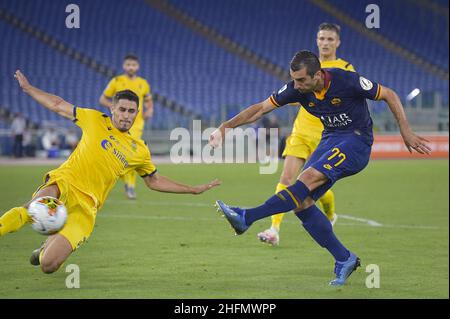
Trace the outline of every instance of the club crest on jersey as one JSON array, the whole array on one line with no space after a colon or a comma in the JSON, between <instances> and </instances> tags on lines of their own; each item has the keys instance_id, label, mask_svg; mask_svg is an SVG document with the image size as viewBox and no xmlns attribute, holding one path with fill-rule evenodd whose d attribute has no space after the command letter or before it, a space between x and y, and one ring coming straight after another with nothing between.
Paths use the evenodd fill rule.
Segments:
<instances>
[{"instance_id":1,"label":"club crest on jersey","mask_svg":"<svg viewBox=\"0 0 450 319\"><path fill-rule=\"evenodd\" d=\"M135 141L132 141L131 146L134 152L135 151L137 150L137 146Z\"/></svg>"},{"instance_id":2,"label":"club crest on jersey","mask_svg":"<svg viewBox=\"0 0 450 319\"><path fill-rule=\"evenodd\" d=\"M337 106L341 104L342 100L339 98L334 98L331 100L331 104Z\"/></svg>"}]
</instances>

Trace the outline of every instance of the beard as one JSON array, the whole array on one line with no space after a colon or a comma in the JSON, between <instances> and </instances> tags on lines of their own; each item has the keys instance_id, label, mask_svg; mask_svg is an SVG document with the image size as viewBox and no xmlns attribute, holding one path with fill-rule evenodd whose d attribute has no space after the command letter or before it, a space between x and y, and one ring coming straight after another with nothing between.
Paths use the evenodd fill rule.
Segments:
<instances>
[{"instance_id":1,"label":"beard","mask_svg":"<svg viewBox=\"0 0 450 319\"><path fill-rule=\"evenodd\" d=\"M126 71L126 74L130 77L132 77L136 75L137 71L133 70L130 70Z\"/></svg>"},{"instance_id":2,"label":"beard","mask_svg":"<svg viewBox=\"0 0 450 319\"><path fill-rule=\"evenodd\" d=\"M124 133L129 131L131 128L133 123L129 123L119 122L113 121L113 124L115 128Z\"/></svg>"}]
</instances>

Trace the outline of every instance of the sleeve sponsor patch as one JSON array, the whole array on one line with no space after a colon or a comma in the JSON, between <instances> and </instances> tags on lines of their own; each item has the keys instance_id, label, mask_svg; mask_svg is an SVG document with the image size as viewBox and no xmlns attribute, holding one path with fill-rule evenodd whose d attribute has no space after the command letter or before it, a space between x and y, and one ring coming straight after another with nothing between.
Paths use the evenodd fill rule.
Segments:
<instances>
[{"instance_id":1,"label":"sleeve sponsor patch","mask_svg":"<svg viewBox=\"0 0 450 319\"><path fill-rule=\"evenodd\" d=\"M371 90L373 87L373 83L369 80L361 76L360 76L359 80L360 82L361 88L367 91Z\"/></svg>"}]
</instances>

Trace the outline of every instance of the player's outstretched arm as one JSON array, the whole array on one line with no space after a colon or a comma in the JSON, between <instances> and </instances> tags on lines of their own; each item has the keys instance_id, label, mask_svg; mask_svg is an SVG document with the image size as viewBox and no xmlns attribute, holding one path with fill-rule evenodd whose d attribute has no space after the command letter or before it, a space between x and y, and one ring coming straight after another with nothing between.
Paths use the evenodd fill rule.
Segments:
<instances>
[{"instance_id":1,"label":"player's outstretched arm","mask_svg":"<svg viewBox=\"0 0 450 319\"><path fill-rule=\"evenodd\" d=\"M104 94L102 94L99 100L100 105L101 105L109 109L113 108L112 107L112 103L111 100L107 98Z\"/></svg>"},{"instance_id":2,"label":"player's outstretched arm","mask_svg":"<svg viewBox=\"0 0 450 319\"><path fill-rule=\"evenodd\" d=\"M46 108L66 118L73 120L73 111L74 105L70 104L60 97L43 91L31 85L23 73L19 70L17 70L14 75L23 91L32 97L33 99Z\"/></svg>"},{"instance_id":3,"label":"player's outstretched arm","mask_svg":"<svg viewBox=\"0 0 450 319\"><path fill-rule=\"evenodd\" d=\"M427 142L430 142L422 137L415 134L412 130L407 119L403 106L396 92L389 88L382 86L380 93L380 100L384 100L388 105L396 120L399 126L402 137L406 146L410 153L414 150L421 154L430 154L431 150Z\"/></svg>"},{"instance_id":4,"label":"player's outstretched arm","mask_svg":"<svg viewBox=\"0 0 450 319\"><path fill-rule=\"evenodd\" d=\"M209 138L209 144L213 147L218 147L222 142L223 138L225 135L225 130L234 128L257 121L259 119L265 114L273 110L274 106L270 100L271 99L266 99L265 101L252 105L247 108L241 112L231 119L221 124L218 129L211 134Z\"/></svg>"},{"instance_id":5,"label":"player's outstretched arm","mask_svg":"<svg viewBox=\"0 0 450 319\"><path fill-rule=\"evenodd\" d=\"M154 106L152 98L150 95L149 95L144 98L144 111L143 115L144 119L148 119L152 117L154 113Z\"/></svg>"},{"instance_id":6,"label":"player's outstretched arm","mask_svg":"<svg viewBox=\"0 0 450 319\"><path fill-rule=\"evenodd\" d=\"M172 180L168 178L157 173L153 174L153 175L145 177L144 180L146 184L150 189L155 190L161 192L171 193L186 194L200 194L213 188L220 185L221 181L217 179L205 184L194 186L183 184Z\"/></svg>"}]
</instances>

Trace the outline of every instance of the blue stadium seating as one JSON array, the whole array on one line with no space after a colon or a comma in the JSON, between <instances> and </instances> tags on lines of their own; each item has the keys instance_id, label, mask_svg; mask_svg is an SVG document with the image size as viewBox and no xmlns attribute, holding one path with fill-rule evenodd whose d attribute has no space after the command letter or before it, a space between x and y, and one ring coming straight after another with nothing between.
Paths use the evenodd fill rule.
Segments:
<instances>
[{"instance_id":1,"label":"blue stadium seating","mask_svg":"<svg viewBox=\"0 0 450 319\"><path fill-rule=\"evenodd\" d=\"M275 89L281 86L281 82L252 65L245 62L183 27L173 20L147 5L143 0L131 2L125 1L91 1L83 0L76 2L80 6L82 17L81 28L78 30L65 28L65 3L39 0L33 1L16 0L5 4L6 9L69 45L120 71L122 57L131 51L140 57L142 67L141 74L148 79L154 90L186 106L189 110L203 114L207 117L216 116L223 106L233 104L244 106L266 98ZM106 82L103 79L95 88L98 96ZM42 15L48 18L41 19Z\"/></svg>"},{"instance_id":2,"label":"blue stadium seating","mask_svg":"<svg viewBox=\"0 0 450 319\"><path fill-rule=\"evenodd\" d=\"M96 89L100 89L101 77L40 43L36 40L0 21L0 28L2 32L2 38L4 45L0 53L0 87L2 99L1 104L12 112L21 112L33 121L54 120L66 126L70 121L62 120L56 115L39 106L21 91L13 77L14 71L21 68L28 77L31 83L60 95L75 104L94 107L92 97Z\"/></svg>"},{"instance_id":3,"label":"blue stadium seating","mask_svg":"<svg viewBox=\"0 0 450 319\"><path fill-rule=\"evenodd\" d=\"M30 98L21 92L13 77L14 71L21 68L29 78L30 82L37 86L56 94L60 95L70 102L83 107L88 107L104 111L106 110L98 105L98 99L108 80L101 75L51 49L30 36L0 21L0 26L5 46L0 52L0 90L2 98L1 104L12 112L21 112L32 121L41 124L46 121L51 121L63 126L71 126L70 122L41 107ZM167 129L169 124L167 118L172 119L172 125L178 125L186 122L182 116L162 107L157 102L154 108L158 109L153 119L148 122L152 128Z\"/></svg>"},{"instance_id":4,"label":"blue stadium seating","mask_svg":"<svg viewBox=\"0 0 450 319\"><path fill-rule=\"evenodd\" d=\"M69 46L120 72L122 56L130 52L137 54L141 59L141 74L148 79L155 91L186 106L188 110L203 114L207 118L217 118L225 105L236 105L242 107L265 98L282 84L279 80L218 47L147 4L145 0L123 1L115 0L105 1L77 0L81 13L81 29L69 29L65 28L67 2L47 0L1 1L0 6L31 25L49 34ZM220 1L198 0L170 0L172 4L260 55L287 69L290 58L299 49L308 48L316 52L315 43L316 28L323 21L341 23L308 1L288 0L234 0ZM32 119L45 120L58 120L63 126L71 123L39 107L20 91L12 77L14 70L21 67L28 75L33 83L58 94L79 105L99 108L98 99L108 80L95 72L46 46L22 32L0 21L3 44L0 54L0 104L25 113ZM419 86L424 92L437 91L443 94L444 102L448 104L448 81L444 81L369 40L351 28L343 26L340 55L353 63L359 72L397 90L403 99L413 89ZM399 39L404 31L390 32L393 28L404 29L402 23L421 32L427 28L426 23L413 26L410 20L391 19L383 31L404 46L422 56L428 56L440 64L442 52L448 56L448 39L446 48L437 48L435 33L427 39L415 39L416 43L427 43L421 47L410 47L413 38ZM150 126L154 128L168 128L177 125L188 125L188 119L157 104L154 117ZM338 1L329 1L345 10L345 6ZM391 8L387 0L382 0L382 5Z\"/></svg>"},{"instance_id":5,"label":"blue stadium seating","mask_svg":"<svg viewBox=\"0 0 450 319\"><path fill-rule=\"evenodd\" d=\"M315 39L318 25L324 21L342 24L337 19L307 1L289 0L278 1L272 0L248 0L244 1L236 0L219 1L197 0L184 1L180 0L170 0L171 3L223 34L279 65L287 67L288 62L294 53L300 49L308 49L316 51ZM342 25L342 43L339 53L341 57L353 63L357 71L373 79L396 89L403 99L414 88L419 87L423 91L438 91L443 94L444 100L448 104L448 81L444 81L369 40L356 31ZM365 3L357 0L347 1L336 0L335 2L347 7L349 12L360 11L365 14L364 9L358 10ZM398 16L390 21L401 32L407 32L402 19L398 18L404 14L399 8L393 13ZM421 46L423 52L431 55L434 51L435 47ZM448 38L446 47L441 43L446 60L448 58ZM420 25L413 30L423 27L422 34L431 33L424 25ZM422 43L422 39L415 38L415 43ZM358 7L351 6L353 2L359 2ZM382 1L391 4L397 1ZM415 36L414 32L410 33Z\"/></svg>"},{"instance_id":6,"label":"blue stadium seating","mask_svg":"<svg viewBox=\"0 0 450 319\"><path fill-rule=\"evenodd\" d=\"M399 0L394 1L386 0L377 0L376 2L380 9L380 28L375 30L385 37L399 44L427 61L443 68L448 71L448 49L449 45L448 30L448 19L443 16L421 6L413 1ZM366 10L367 3L359 0L327 0L327 2L344 11L355 19L364 23L367 15Z\"/></svg>"}]
</instances>

